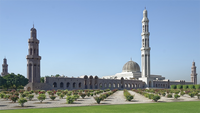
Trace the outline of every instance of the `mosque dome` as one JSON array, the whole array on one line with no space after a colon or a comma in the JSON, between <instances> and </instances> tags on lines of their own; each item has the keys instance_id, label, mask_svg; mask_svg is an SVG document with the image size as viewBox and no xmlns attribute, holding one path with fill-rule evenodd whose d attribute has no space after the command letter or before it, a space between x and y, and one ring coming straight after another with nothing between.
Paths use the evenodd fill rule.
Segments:
<instances>
[{"instance_id":1,"label":"mosque dome","mask_svg":"<svg viewBox=\"0 0 200 113\"><path fill-rule=\"evenodd\" d=\"M140 72L140 68L138 64L135 62L131 60L132 61L128 61L123 67L122 72Z\"/></svg>"}]
</instances>

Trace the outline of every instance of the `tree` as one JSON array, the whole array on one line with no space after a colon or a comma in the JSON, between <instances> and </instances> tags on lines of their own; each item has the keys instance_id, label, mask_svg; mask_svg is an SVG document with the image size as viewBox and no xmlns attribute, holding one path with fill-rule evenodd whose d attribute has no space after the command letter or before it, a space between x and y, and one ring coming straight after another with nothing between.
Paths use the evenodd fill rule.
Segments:
<instances>
[{"instance_id":1,"label":"tree","mask_svg":"<svg viewBox=\"0 0 200 113\"><path fill-rule=\"evenodd\" d=\"M44 83L44 77L41 77L40 80L41 83Z\"/></svg>"},{"instance_id":2,"label":"tree","mask_svg":"<svg viewBox=\"0 0 200 113\"><path fill-rule=\"evenodd\" d=\"M6 81L1 75L0 78L0 86L4 85Z\"/></svg>"},{"instance_id":3,"label":"tree","mask_svg":"<svg viewBox=\"0 0 200 113\"><path fill-rule=\"evenodd\" d=\"M26 78L22 75L18 74L17 77L18 78L20 82L19 87L20 85L24 86L28 84L28 79ZM18 86L17 85L17 87L18 87Z\"/></svg>"},{"instance_id":4,"label":"tree","mask_svg":"<svg viewBox=\"0 0 200 113\"><path fill-rule=\"evenodd\" d=\"M44 83L44 78L47 77L51 77L47 75L45 77L41 77L40 80L41 83Z\"/></svg>"},{"instance_id":5,"label":"tree","mask_svg":"<svg viewBox=\"0 0 200 113\"><path fill-rule=\"evenodd\" d=\"M55 77L60 77L60 75L58 74L56 74Z\"/></svg>"},{"instance_id":6,"label":"tree","mask_svg":"<svg viewBox=\"0 0 200 113\"><path fill-rule=\"evenodd\" d=\"M6 75L3 77L5 80L5 85L4 83L3 87L7 88L8 91L8 88L14 85L14 80L15 74L13 73L10 74Z\"/></svg>"},{"instance_id":7,"label":"tree","mask_svg":"<svg viewBox=\"0 0 200 113\"><path fill-rule=\"evenodd\" d=\"M23 85L21 86L26 86L24 85L28 84L28 79L24 77L25 76L18 74L19 75L15 75L14 73L10 73L12 74L9 74L3 77L5 80L5 84L3 85L6 89L7 87L7 91L9 87L11 87L16 86L13 88L17 89L19 86Z\"/></svg>"}]
</instances>

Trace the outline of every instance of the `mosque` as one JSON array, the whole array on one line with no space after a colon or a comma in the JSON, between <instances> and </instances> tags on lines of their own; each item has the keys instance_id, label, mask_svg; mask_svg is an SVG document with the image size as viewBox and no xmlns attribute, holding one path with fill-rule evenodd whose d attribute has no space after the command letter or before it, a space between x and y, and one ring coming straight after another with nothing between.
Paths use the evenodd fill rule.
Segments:
<instances>
[{"instance_id":1,"label":"mosque","mask_svg":"<svg viewBox=\"0 0 200 113\"><path fill-rule=\"evenodd\" d=\"M150 52L151 48L149 46L149 20L147 16L147 11L146 8L143 12L142 27L142 31L141 36L142 36L141 59L141 70L140 72L140 67L136 62L132 61L132 59L126 63L125 64L122 69L122 72L111 76L105 76L101 78L97 76L86 76L88 75L77 77L78 78L73 77L69 77L63 76L57 77L51 76L53 77L45 77L44 83L40 83L40 64L41 56L39 56L39 41L37 38L37 32L35 28L31 28L30 33L30 37L28 41L29 46L28 51L29 51L27 57L26 56L27 62L27 78L29 79L29 83L23 88L26 90L35 90L42 89L40 90L65 89L71 90L74 89L108 89L106 88L113 89L123 89L146 88L170 88L170 85L185 84L197 84L197 78L195 62L194 61L192 65L191 82L186 82L185 80L181 80L171 81L160 75L154 75L150 73ZM4 60L2 76L8 74L7 69L8 66L5 58Z\"/></svg>"}]
</instances>

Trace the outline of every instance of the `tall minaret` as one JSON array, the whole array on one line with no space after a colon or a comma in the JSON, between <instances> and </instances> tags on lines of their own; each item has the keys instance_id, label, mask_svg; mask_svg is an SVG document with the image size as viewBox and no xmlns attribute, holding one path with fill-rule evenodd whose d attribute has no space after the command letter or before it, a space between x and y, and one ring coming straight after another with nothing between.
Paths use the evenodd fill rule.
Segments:
<instances>
[{"instance_id":1,"label":"tall minaret","mask_svg":"<svg viewBox=\"0 0 200 113\"><path fill-rule=\"evenodd\" d=\"M197 84L197 76L195 63L193 60L193 64L191 68L191 81L194 83L192 84Z\"/></svg>"},{"instance_id":2,"label":"tall minaret","mask_svg":"<svg viewBox=\"0 0 200 113\"><path fill-rule=\"evenodd\" d=\"M2 74L1 72L2 77L9 74L8 72L8 68L7 59L5 58L3 59L2 70Z\"/></svg>"},{"instance_id":3,"label":"tall minaret","mask_svg":"<svg viewBox=\"0 0 200 113\"><path fill-rule=\"evenodd\" d=\"M30 31L30 35L31 35L29 40L28 41L29 45L28 52L29 50L27 57L26 56L27 62L27 77L29 80L29 82L36 83L40 83L40 63L41 57L39 55L39 40L37 38L37 32L33 24L33 29L32 27Z\"/></svg>"},{"instance_id":4,"label":"tall minaret","mask_svg":"<svg viewBox=\"0 0 200 113\"><path fill-rule=\"evenodd\" d=\"M143 12L142 27L142 32L141 34L142 38L142 42L141 55L142 59L141 57L142 62L141 60L142 66L142 77L150 77L150 50L151 48L149 46L149 34L150 36L149 29L149 21L147 15L147 11L145 7L145 10Z\"/></svg>"}]
</instances>

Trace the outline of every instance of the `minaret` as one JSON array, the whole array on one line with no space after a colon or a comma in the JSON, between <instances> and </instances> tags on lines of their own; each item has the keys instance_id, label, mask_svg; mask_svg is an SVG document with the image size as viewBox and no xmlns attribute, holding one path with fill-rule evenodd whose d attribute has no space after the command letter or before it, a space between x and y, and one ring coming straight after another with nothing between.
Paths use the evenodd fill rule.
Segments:
<instances>
[{"instance_id":1,"label":"minaret","mask_svg":"<svg viewBox=\"0 0 200 113\"><path fill-rule=\"evenodd\" d=\"M2 70L2 74L1 72L2 77L9 74L8 72L8 68L7 59L5 58L3 59Z\"/></svg>"},{"instance_id":2,"label":"minaret","mask_svg":"<svg viewBox=\"0 0 200 113\"><path fill-rule=\"evenodd\" d=\"M150 36L149 29L149 21L147 15L147 11L145 7L145 10L143 12L142 27L142 32L141 34L142 38L142 42L141 55L142 59L141 57L142 71L142 77L150 77L150 50L151 48L149 46L149 34Z\"/></svg>"},{"instance_id":3,"label":"minaret","mask_svg":"<svg viewBox=\"0 0 200 113\"><path fill-rule=\"evenodd\" d=\"M195 63L193 60L193 64L191 68L191 81L194 83L192 84L197 84L197 76Z\"/></svg>"},{"instance_id":4,"label":"minaret","mask_svg":"<svg viewBox=\"0 0 200 113\"><path fill-rule=\"evenodd\" d=\"M28 39L29 46L28 51L29 51L27 57L26 56L27 62L27 77L29 80L29 82L36 83L40 83L40 63L41 57L39 55L39 40L37 38L37 32L33 24L33 28L31 28L30 33L30 39Z\"/></svg>"}]
</instances>

